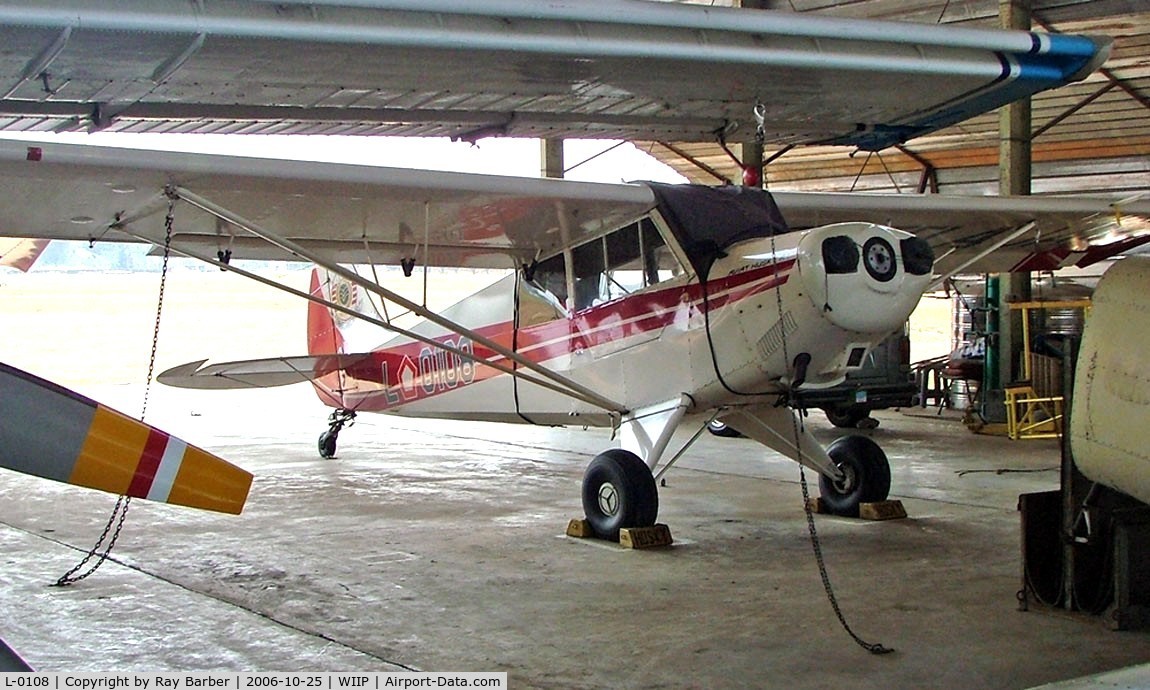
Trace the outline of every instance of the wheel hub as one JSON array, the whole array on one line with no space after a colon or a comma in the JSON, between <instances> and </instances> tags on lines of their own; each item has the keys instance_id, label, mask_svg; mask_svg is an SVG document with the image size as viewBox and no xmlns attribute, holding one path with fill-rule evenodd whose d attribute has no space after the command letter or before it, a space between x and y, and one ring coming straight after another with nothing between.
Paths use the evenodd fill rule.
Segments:
<instances>
[{"instance_id":1,"label":"wheel hub","mask_svg":"<svg viewBox=\"0 0 1150 690\"><path fill-rule=\"evenodd\" d=\"M601 485L597 491L599 509L605 516L612 517L618 512L619 506L619 497L618 492L614 485L608 482Z\"/></svg>"},{"instance_id":2,"label":"wheel hub","mask_svg":"<svg viewBox=\"0 0 1150 690\"><path fill-rule=\"evenodd\" d=\"M849 494L855 490L858 482L858 476L854 467L849 464L839 464L837 466L843 478L833 481L833 485L838 492L844 495Z\"/></svg>"}]
</instances>

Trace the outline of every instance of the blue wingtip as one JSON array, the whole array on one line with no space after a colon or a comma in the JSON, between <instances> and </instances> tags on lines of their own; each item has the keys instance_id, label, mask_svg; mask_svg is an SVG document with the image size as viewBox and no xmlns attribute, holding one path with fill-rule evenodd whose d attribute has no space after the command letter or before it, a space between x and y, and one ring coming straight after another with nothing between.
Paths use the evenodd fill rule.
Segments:
<instances>
[{"instance_id":1,"label":"blue wingtip","mask_svg":"<svg viewBox=\"0 0 1150 690\"><path fill-rule=\"evenodd\" d=\"M1004 69L999 78L963 96L928 111L924 111L901 123L860 124L857 131L824 143L853 146L868 151L878 151L968 119L1037 93L1083 79L1102 65L1109 55L1111 39L1104 37L1069 36L1033 33L1033 47L1029 52L999 53Z\"/></svg>"}]
</instances>

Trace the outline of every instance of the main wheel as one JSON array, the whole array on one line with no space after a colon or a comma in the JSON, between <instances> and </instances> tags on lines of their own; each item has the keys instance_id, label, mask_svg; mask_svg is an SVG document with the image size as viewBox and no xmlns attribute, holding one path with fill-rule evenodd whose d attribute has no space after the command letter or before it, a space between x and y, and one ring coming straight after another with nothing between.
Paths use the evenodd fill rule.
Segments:
<instances>
[{"instance_id":1,"label":"main wheel","mask_svg":"<svg viewBox=\"0 0 1150 690\"><path fill-rule=\"evenodd\" d=\"M827 448L828 455L844 474L844 478L838 482L820 474L820 486L822 502L832 514L853 517L858 517L860 503L884 501L889 494L891 478L889 463L885 454L873 440L864 436L854 435L838 439Z\"/></svg>"},{"instance_id":2,"label":"main wheel","mask_svg":"<svg viewBox=\"0 0 1150 690\"><path fill-rule=\"evenodd\" d=\"M620 528L652 526L655 522L658 510L658 492L652 473L645 463L633 453L622 449L610 449L596 456L589 465L584 476L582 488L582 502L586 517L596 535L604 539L617 540Z\"/></svg>"},{"instance_id":3,"label":"main wheel","mask_svg":"<svg viewBox=\"0 0 1150 690\"><path fill-rule=\"evenodd\" d=\"M337 445L337 434L329 430L322 433L319 437L317 446L320 456L325 459L330 459L335 457Z\"/></svg>"}]
</instances>

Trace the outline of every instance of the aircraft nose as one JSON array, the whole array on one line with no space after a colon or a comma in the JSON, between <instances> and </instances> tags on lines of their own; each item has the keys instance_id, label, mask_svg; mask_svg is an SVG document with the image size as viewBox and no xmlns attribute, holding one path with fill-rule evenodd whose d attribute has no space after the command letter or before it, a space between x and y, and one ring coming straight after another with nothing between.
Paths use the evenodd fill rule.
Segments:
<instances>
[{"instance_id":1,"label":"aircraft nose","mask_svg":"<svg viewBox=\"0 0 1150 690\"><path fill-rule=\"evenodd\" d=\"M877 333L895 329L908 317L930 280L934 259L933 251L927 242L904 232L868 223L847 223L813 229L800 244L799 263L807 293L826 318L842 328L863 333Z\"/></svg>"},{"instance_id":2,"label":"aircraft nose","mask_svg":"<svg viewBox=\"0 0 1150 690\"><path fill-rule=\"evenodd\" d=\"M828 274L851 274L857 272L861 257L866 271L872 278L881 283L890 282L898 272L897 259L901 255L903 269L909 274L919 276L930 275L933 268L934 256L933 250L925 240L914 236L903 238L898 242L899 250L897 255L890 241L882 237L871 237L863 243L861 252L855 239L847 235L836 235L823 239L821 245L822 262Z\"/></svg>"}]
</instances>

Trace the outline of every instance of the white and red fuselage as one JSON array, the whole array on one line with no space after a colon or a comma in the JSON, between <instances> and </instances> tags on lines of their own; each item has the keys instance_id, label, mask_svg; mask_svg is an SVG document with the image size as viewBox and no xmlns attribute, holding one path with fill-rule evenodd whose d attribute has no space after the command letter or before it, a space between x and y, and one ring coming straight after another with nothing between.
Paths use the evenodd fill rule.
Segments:
<instances>
[{"instance_id":1,"label":"white and red fuselage","mask_svg":"<svg viewBox=\"0 0 1150 690\"><path fill-rule=\"evenodd\" d=\"M688 271L617 298L570 312L524 281L523 271L502 279L440 314L633 410L688 394L698 411L761 401L761 396L776 396L792 385L797 355L809 355L803 385L810 389L838 384L850 368L861 366L866 351L906 321L930 279L930 260L907 269L909 233L868 223L846 223L746 240L725 248L710 268L706 282ZM449 351L402 336L386 342L355 366L322 375L313 382L321 399L331 407L417 416L547 424L608 425L612 417L594 405L532 384ZM313 302L309 312L309 348L312 355L348 352L345 316ZM318 271L312 277L312 294L359 311L368 308L365 291ZM426 322L414 330L481 359L500 358L465 336Z\"/></svg>"}]
</instances>

